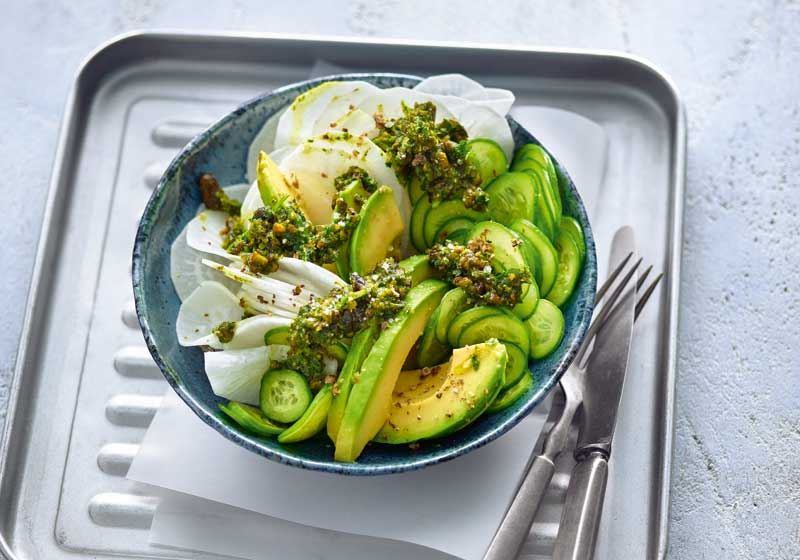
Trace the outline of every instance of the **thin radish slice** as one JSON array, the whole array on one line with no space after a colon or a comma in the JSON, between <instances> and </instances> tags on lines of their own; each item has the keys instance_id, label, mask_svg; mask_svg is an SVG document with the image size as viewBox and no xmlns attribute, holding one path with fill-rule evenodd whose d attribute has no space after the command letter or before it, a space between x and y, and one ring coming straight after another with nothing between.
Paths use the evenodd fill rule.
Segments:
<instances>
[{"instance_id":1,"label":"thin radish slice","mask_svg":"<svg viewBox=\"0 0 800 560\"><path fill-rule=\"evenodd\" d=\"M248 228L250 220L257 209L264 206L258 186L257 181L254 181L249 187L241 206L240 213L245 228Z\"/></svg>"},{"instance_id":2,"label":"thin radish slice","mask_svg":"<svg viewBox=\"0 0 800 560\"><path fill-rule=\"evenodd\" d=\"M255 313L260 313L268 316L283 317L291 320L296 317L299 307L294 311L283 309L271 303L271 299L264 296L262 292L253 289L246 285L236 294L244 304L245 309Z\"/></svg>"},{"instance_id":3,"label":"thin radish slice","mask_svg":"<svg viewBox=\"0 0 800 560\"><path fill-rule=\"evenodd\" d=\"M263 315L258 315L238 321L236 324L233 337L231 341L222 345L225 350L252 348L264 345L264 335L270 330L277 327L288 326L291 324L291 319L283 317Z\"/></svg>"},{"instance_id":4,"label":"thin radish slice","mask_svg":"<svg viewBox=\"0 0 800 560\"><path fill-rule=\"evenodd\" d=\"M336 287L345 287L346 283L336 274L314 263L290 257L283 257L278 261L279 271L285 272L294 277L298 280L313 284L309 289L316 290L318 296L326 296L330 291Z\"/></svg>"},{"instance_id":5,"label":"thin radish slice","mask_svg":"<svg viewBox=\"0 0 800 560\"><path fill-rule=\"evenodd\" d=\"M231 261L239 260L239 257L229 253L222 247L223 243L223 238L220 233L225 227L228 214L222 211L206 210L202 210L188 225L186 231L186 237L188 245L195 250L223 257Z\"/></svg>"},{"instance_id":6,"label":"thin radish slice","mask_svg":"<svg viewBox=\"0 0 800 560\"><path fill-rule=\"evenodd\" d=\"M243 310L239 304L239 300L223 285L219 282L205 281L187 297L180 307L176 323L176 332L179 344L183 346L192 346L205 345L217 348L221 347L218 338L212 331L216 326L223 322L235 322L241 319Z\"/></svg>"},{"instance_id":7,"label":"thin radish slice","mask_svg":"<svg viewBox=\"0 0 800 560\"><path fill-rule=\"evenodd\" d=\"M173 285L180 300L184 301L205 281L214 281L218 282L230 290L234 291L239 287L237 283L227 278L222 274L202 264L201 259L206 256L213 260L227 264L228 260L215 255L206 255L190 247L187 242L187 226L179 235L172 244L170 252L170 272Z\"/></svg>"},{"instance_id":8,"label":"thin radish slice","mask_svg":"<svg viewBox=\"0 0 800 560\"><path fill-rule=\"evenodd\" d=\"M217 396L253 405L258 405L261 379L265 372L269 369L270 361L270 350L266 345L254 348L204 353L205 370L212 389Z\"/></svg>"},{"instance_id":9,"label":"thin radish slice","mask_svg":"<svg viewBox=\"0 0 800 560\"><path fill-rule=\"evenodd\" d=\"M471 139L480 137L492 139L502 148L508 160L512 161L514 149L514 141L509 124L505 117L499 115L491 109L476 105L472 105L461 111L457 118L467 131Z\"/></svg>"},{"instance_id":10,"label":"thin radish slice","mask_svg":"<svg viewBox=\"0 0 800 560\"><path fill-rule=\"evenodd\" d=\"M275 135L274 148L292 145L299 145L307 138L313 135L315 124L322 118L332 122L347 112L350 105L357 106L363 98L373 93L377 88L365 82L353 81L340 82L333 81L322 84L298 96L291 105L282 115L278 123Z\"/></svg>"},{"instance_id":11,"label":"thin radish slice","mask_svg":"<svg viewBox=\"0 0 800 560\"><path fill-rule=\"evenodd\" d=\"M257 164L259 153L263 151L271 154L275 148L274 142L277 128L279 121L285 110L275 114L268 119L257 134L251 143L248 150L247 167L247 172L246 179L250 184L257 179Z\"/></svg>"},{"instance_id":12,"label":"thin radish slice","mask_svg":"<svg viewBox=\"0 0 800 560\"><path fill-rule=\"evenodd\" d=\"M436 113L437 121L447 118L453 118L454 114L434 96L403 87L395 87L382 90L367 98L357 107L372 116L379 112L383 114L385 119L394 119L403 116L403 105L411 107L416 103L433 102L437 109Z\"/></svg>"},{"instance_id":13,"label":"thin radish slice","mask_svg":"<svg viewBox=\"0 0 800 560\"><path fill-rule=\"evenodd\" d=\"M457 108L461 105L456 99L469 102L470 104L483 106L491 109L501 116L505 116L509 111L515 99L511 91L498 88L486 88L478 82L460 74L445 74L427 78L414 87L414 91L428 94L435 97L455 114L461 112Z\"/></svg>"}]
</instances>

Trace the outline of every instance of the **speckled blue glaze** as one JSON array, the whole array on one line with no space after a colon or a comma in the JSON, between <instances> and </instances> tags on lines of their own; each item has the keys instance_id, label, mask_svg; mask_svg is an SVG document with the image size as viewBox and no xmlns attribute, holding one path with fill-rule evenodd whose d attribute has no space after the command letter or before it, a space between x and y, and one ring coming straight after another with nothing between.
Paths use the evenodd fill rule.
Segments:
<instances>
[{"instance_id":1,"label":"speckled blue glaze","mask_svg":"<svg viewBox=\"0 0 800 560\"><path fill-rule=\"evenodd\" d=\"M133 287L138 318L149 350L170 385L200 418L228 439L249 450L275 461L302 468L352 475L378 475L412 470L449 460L486 444L509 430L538 405L555 385L575 355L590 322L596 285L596 264L595 245L586 211L572 181L559 163L554 162L565 180L564 213L575 217L583 226L587 249L585 265L574 293L564 308L565 336L557 350L546 359L532 363L530 368L536 382L526 395L509 408L497 414L485 415L463 430L444 438L422 443L417 451L403 445L370 444L355 464L333 462L333 445L325 435L300 443L284 445L275 440L250 435L229 422L218 412L217 405L221 400L212 391L204 371L202 351L198 348L185 348L178 345L174 326L181 303L171 283L169 250L172 242L194 215L201 201L196 184L200 174L211 171L223 185L245 182L247 148L266 120L287 105L299 94L327 80L364 80L383 88L399 86L411 87L419 81L418 77L393 74L346 74L293 84L247 102L192 140L170 164L144 211L137 233L133 254ZM516 145L538 141L526 130L509 118Z\"/></svg>"}]
</instances>

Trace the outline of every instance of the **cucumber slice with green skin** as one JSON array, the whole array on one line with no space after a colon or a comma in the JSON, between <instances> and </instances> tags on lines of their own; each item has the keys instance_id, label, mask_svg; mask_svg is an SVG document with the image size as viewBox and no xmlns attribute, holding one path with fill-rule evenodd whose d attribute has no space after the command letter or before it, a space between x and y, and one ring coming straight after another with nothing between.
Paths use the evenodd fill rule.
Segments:
<instances>
[{"instance_id":1,"label":"cucumber slice with green skin","mask_svg":"<svg viewBox=\"0 0 800 560\"><path fill-rule=\"evenodd\" d=\"M435 330L435 336L438 341L443 344L449 343L447 337L449 326L453 321L468 305L468 295L460 288L454 288L445 294L440 303Z\"/></svg>"},{"instance_id":2,"label":"cucumber slice with green skin","mask_svg":"<svg viewBox=\"0 0 800 560\"><path fill-rule=\"evenodd\" d=\"M508 161L501 147L493 140L486 138L475 138L467 142L467 160L474 164L481 176L481 187L485 186L497 177L506 171L508 167Z\"/></svg>"},{"instance_id":3,"label":"cucumber slice with green skin","mask_svg":"<svg viewBox=\"0 0 800 560\"><path fill-rule=\"evenodd\" d=\"M521 218L529 219L534 215L536 204L536 188L533 177L529 173L515 172L508 172L501 175L491 182L486 189L489 198L487 210L492 218L504 225L508 225L516 219Z\"/></svg>"},{"instance_id":4,"label":"cucumber slice with green skin","mask_svg":"<svg viewBox=\"0 0 800 560\"><path fill-rule=\"evenodd\" d=\"M581 226L577 220L570 216L562 216L560 228L570 234L575 242L581 258L581 263L585 258L586 252L586 248L584 236Z\"/></svg>"},{"instance_id":5,"label":"cucumber slice with green skin","mask_svg":"<svg viewBox=\"0 0 800 560\"><path fill-rule=\"evenodd\" d=\"M465 218L475 222L486 219L486 214L467 208L461 200L449 200L432 204L424 219L423 236L425 248L432 246L437 240L437 233L444 224L455 218Z\"/></svg>"},{"instance_id":6,"label":"cucumber slice with green skin","mask_svg":"<svg viewBox=\"0 0 800 560\"><path fill-rule=\"evenodd\" d=\"M559 256L558 273L554 284L546 298L559 307L563 305L573 293L576 284L581 272L581 263L579 251L571 235L564 230L560 230L555 242L555 247Z\"/></svg>"},{"instance_id":7,"label":"cucumber slice with green skin","mask_svg":"<svg viewBox=\"0 0 800 560\"><path fill-rule=\"evenodd\" d=\"M337 360L340 365L344 363L348 354L349 350L348 346L341 342L337 342L326 347L328 354L333 358Z\"/></svg>"},{"instance_id":8,"label":"cucumber slice with green skin","mask_svg":"<svg viewBox=\"0 0 800 560\"><path fill-rule=\"evenodd\" d=\"M508 355L508 362L506 367L504 388L508 388L512 386L524 375L529 371L528 368L529 357L527 348L524 350L512 343L506 342L502 342L506 347Z\"/></svg>"},{"instance_id":9,"label":"cucumber slice with green skin","mask_svg":"<svg viewBox=\"0 0 800 560\"><path fill-rule=\"evenodd\" d=\"M524 350L526 355L530 344L529 334L524 322L505 308L498 308L502 311L496 315L485 315L477 320L472 322L462 329L458 337L457 347L480 343L495 338L504 343L511 343Z\"/></svg>"},{"instance_id":10,"label":"cucumber slice with green skin","mask_svg":"<svg viewBox=\"0 0 800 560\"><path fill-rule=\"evenodd\" d=\"M452 218L439 228L435 236L434 243L440 243L448 239L454 241L461 240L465 239L475 222L471 219L460 217Z\"/></svg>"},{"instance_id":11,"label":"cucumber slice with green skin","mask_svg":"<svg viewBox=\"0 0 800 560\"><path fill-rule=\"evenodd\" d=\"M541 359L552 353L558 346L563 338L565 329L565 322L561 309L547 299L540 301L535 313L526 322L530 338L529 355L535 359Z\"/></svg>"},{"instance_id":12,"label":"cucumber slice with green skin","mask_svg":"<svg viewBox=\"0 0 800 560\"><path fill-rule=\"evenodd\" d=\"M422 197L427 197L427 193L422 189L421 184L418 179L413 179L410 184L408 188L409 199L410 199L412 205L416 204Z\"/></svg>"},{"instance_id":13,"label":"cucumber slice with green skin","mask_svg":"<svg viewBox=\"0 0 800 560\"><path fill-rule=\"evenodd\" d=\"M441 307L436 307L424 330L417 348L416 360L418 367L430 367L441 363L447 360L451 347L441 343L435 336L436 327L440 314Z\"/></svg>"},{"instance_id":14,"label":"cucumber slice with green skin","mask_svg":"<svg viewBox=\"0 0 800 560\"><path fill-rule=\"evenodd\" d=\"M562 212L562 203L559 188L559 182L554 163L548 153L541 146L534 144L527 144L517 152L514 158L514 162L524 166L527 164L532 164L536 165L546 174L550 186L553 191L556 200L559 216Z\"/></svg>"},{"instance_id":15,"label":"cucumber slice with green skin","mask_svg":"<svg viewBox=\"0 0 800 560\"><path fill-rule=\"evenodd\" d=\"M508 408L516 402L525 394L526 394L533 385L533 378L531 374L521 376L519 380L513 385L501 391L486 411L489 413L496 413Z\"/></svg>"},{"instance_id":16,"label":"cucumber slice with green skin","mask_svg":"<svg viewBox=\"0 0 800 560\"><path fill-rule=\"evenodd\" d=\"M525 291L521 301L510 310L519 318L524 321L534 313L540 299L538 284L535 282L529 284L527 290Z\"/></svg>"},{"instance_id":17,"label":"cucumber slice with green skin","mask_svg":"<svg viewBox=\"0 0 800 560\"><path fill-rule=\"evenodd\" d=\"M427 213L431 208L431 204L427 197L421 197L415 204L412 211L409 224L409 232L412 245L420 252L424 252L425 248L424 227Z\"/></svg>"},{"instance_id":18,"label":"cucumber slice with green skin","mask_svg":"<svg viewBox=\"0 0 800 560\"><path fill-rule=\"evenodd\" d=\"M447 335L447 342L451 347L456 348L460 347L459 340L462 331L475 322L483 319L487 317L492 317L504 314L498 307L482 306L477 306L466 310L454 318L448 328Z\"/></svg>"},{"instance_id":19,"label":"cucumber slice with green skin","mask_svg":"<svg viewBox=\"0 0 800 560\"><path fill-rule=\"evenodd\" d=\"M252 406L234 401L231 401L226 404L219 403L218 407L221 411L243 429L256 435L269 437L281 434L287 428L276 424L262 414L260 410Z\"/></svg>"},{"instance_id":20,"label":"cucumber slice with green skin","mask_svg":"<svg viewBox=\"0 0 800 560\"><path fill-rule=\"evenodd\" d=\"M335 442L349 395L353 385L353 377L359 371L364 360L369 353L378 335L378 329L374 324L354 336L348 353L336 383L336 389L331 408L328 414L327 427L327 432L331 440Z\"/></svg>"},{"instance_id":21,"label":"cucumber slice with green skin","mask_svg":"<svg viewBox=\"0 0 800 560\"><path fill-rule=\"evenodd\" d=\"M262 378L260 392L260 409L269 419L279 422L290 423L299 419L308 407L312 399L312 394L305 377L296 371L285 369L269 370Z\"/></svg>"},{"instance_id":22,"label":"cucumber slice with green skin","mask_svg":"<svg viewBox=\"0 0 800 560\"><path fill-rule=\"evenodd\" d=\"M289 326L279 326L281 327L276 327L266 332L264 336L264 341L265 345L272 345L274 344L287 345L289 336Z\"/></svg>"},{"instance_id":23,"label":"cucumber slice with green skin","mask_svg":"<svg viewBox=\"0 0 800 560\"><path fill-rule=\"evenodd\" d=\"M325 428L329 411L333 400L331 385L324 385L315 396L311 403L301 417L293 424L278 436L278 441L282 443L293 443L306 440L314 436L320 432Z\"/></svg>"},{"instance_id":24,"label":"cucumber slice with green skin","mask_svg":"<svg viewBox=\"0 0 800 560\"><path fill-rule=\"evenodd\" d=\"M392 245L403 232L404 224L398 208L395 201L392 189L384 186L377 189L366 202L360 212L360 219L353 233L350 244L350 271L363 275L372 272L376 265L386 257L391 251Z\"/></svg>"},{"instance_id":25,"label":"cucumber slice with green skin","mask_svg":"<svg viewBox=\"0 0 800 560\"><path fill-rule=\"evenodd\" d=\"M549 178L540 170L535 178L541 185L541 195L552 219L556 234L559 228L562 214L560 204L560 200L558 196L558 189L557 185L551 185Z\"/></svg>"},{"instance_id":26,"label":"cucumber slice with green skin","mask_svg":"<svg viewBox=\"0 0 800 560\"><path fill-rule=\"evenodd\" d=\"M538 262L540 266L540 273L541 279L539 282L540 296L545 297L552 287L555 281L558 269L558 253L546 235L536 226L531 222L527 220L517 220L511 225L511 229L515 231L528 241L531 246L538 256Z\"/></svg>"}]
</instances>

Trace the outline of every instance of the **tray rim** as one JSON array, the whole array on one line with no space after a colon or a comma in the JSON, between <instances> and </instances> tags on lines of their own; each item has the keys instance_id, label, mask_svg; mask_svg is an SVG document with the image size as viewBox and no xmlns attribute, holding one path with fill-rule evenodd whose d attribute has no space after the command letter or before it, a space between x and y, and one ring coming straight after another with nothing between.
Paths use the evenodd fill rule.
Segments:
<instances>
[{"instance_id":1,"label":"tray rim","mask_svg":"<svg viewBox=\"0 0 800 560\"><path fill-rule=\"evenodd\" d=\"M47 299L40 294L46 281L43 264L53 251L53 238L62 216L56 202L68 187L74 167L70 165L70 155L76 145L80 145L83 129L78 122L81 111L87 109L81 105L81 93L92 85L89 76L94 66L102 66L102 58L110 52L136 40L205 40L218 41L251 40L260 42L283 41L298 43L321 42L345 45L379 45L403 47L471 49L487 52L506 52L583 57L597 60L608 59L638 67L651 75L664 88L674 109L674 118L667 120L674 129L671 145L669 217L671 230L668 239L668 290L665 296L668 305L665 354L666 372L662 379L664 419L659 434L663 439L659 490L656 509L658 531L655 558L664 559L667 550L674 432L675 396L675 381L677 373L677 329L679 322L679 309L686 167L687 130L686 107L674 80L656 65L644 57L614 50L516 45L489 43L354 37L318 34L302 34L238 31L195 31L180 29L165 28L134 30L119 34L102 43L87 55L79 65L65 102L42 218L13 372L10 381L5 420L0 440L0 498L6 494L7 479L12 473L9 464L12 439L24 436L24 428L14 428L19 419L20 397L29 361L35 358L30 350L30 342L41 322ZM17 502L8 503L8 507L0 511L0 555L10 560L19 558L12 548L6 533L7 515L17 508ZM97 92L89 90L90 96Z\"/></svg>"}]
</instances>

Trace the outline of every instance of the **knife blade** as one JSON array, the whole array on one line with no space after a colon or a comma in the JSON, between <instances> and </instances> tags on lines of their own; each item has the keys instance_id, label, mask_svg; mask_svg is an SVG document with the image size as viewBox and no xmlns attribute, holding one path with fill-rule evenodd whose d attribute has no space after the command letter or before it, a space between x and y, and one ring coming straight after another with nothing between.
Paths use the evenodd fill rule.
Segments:
<instances>
[{"instance_id":1,"label":"knife blade","mask_svg":"<svg viewBox=\"0 0 800 560\"><path fill-rule=\"evenodd\" d=\"M608 474L608 467L617 415L629 359L635 313L637 273L632 280L596 337L592 351L587 361L583 400L583 414L575 453L576 465L573 471L554 549L554 560L585 560L593 557ZM633 230L625 227L616 234L611 259L614 264L617 250L628 252L635 249Z\"/></svg>"}]
</instances>

